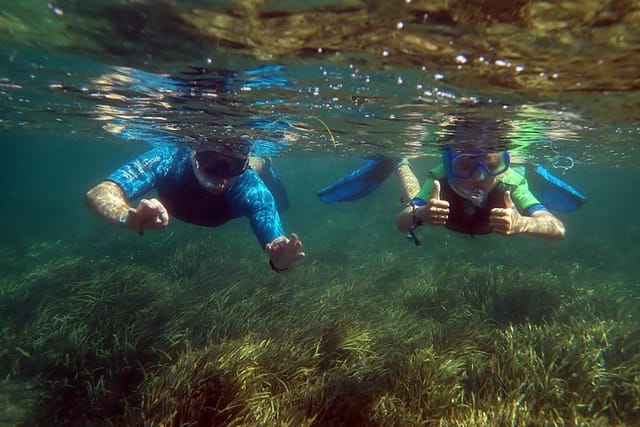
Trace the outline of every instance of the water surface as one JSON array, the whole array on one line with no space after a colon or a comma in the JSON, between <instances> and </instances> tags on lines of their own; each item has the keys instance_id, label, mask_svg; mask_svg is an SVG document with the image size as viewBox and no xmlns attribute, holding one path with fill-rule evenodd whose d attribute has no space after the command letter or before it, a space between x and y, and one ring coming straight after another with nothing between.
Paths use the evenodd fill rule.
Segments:
<instances>
[{"instance_id":1,"label":"water surface","mask_svg":"<svg viewBox=\"0 0 640 427\"><path fill-rule=\"evenodd\" d=\"M317 425L417 425L446 420L453 424L516 419L522 425L571 419L613 423L637 421L638 243L637 209L640 118L637 64L640 12L637 2L559 2L319 1L43 2L31 0L6 4L0 12L0 132L5 161L0 173L4 193L0 201L0 311L2 315L2 395L16 396L0 421L12 426L30 417L59 424L148 423L167 421L174 412L219 426L229 422ZM565 240L555 243L521 237L482 236L474 239L442 230L420 229L423 246L412 246L395 228L394 217L402 208L397 182L391 177L372 196L350 203L323 206L314 192L363 163L362 156L374 154L411 158L420 179L437 163L442 142L453 135L474 140L477 129L454 125L461 118L488 121L522 166L543 164L589 197L580 211L558 214L568 228ZM307 259L289 275L273 275L244 219L210 230L173 221L168 230L139 237L99 222L83 204L84 192L121 164L155 144L196 144L217 139L257 141L256 152L273 157L276 171L286 184L293 207L282 215L288 231L298 232L306 245ZM220 397L216 411L236 418L189 413L178 396L191 396L176 378L191 378L190 384L206 384ZM540 366L548 368L550 382L544 387L531 378ZM287 360L290 372L273 360ZM507 372L501 366L524 367Z\"/></svg>"}]
</instances>

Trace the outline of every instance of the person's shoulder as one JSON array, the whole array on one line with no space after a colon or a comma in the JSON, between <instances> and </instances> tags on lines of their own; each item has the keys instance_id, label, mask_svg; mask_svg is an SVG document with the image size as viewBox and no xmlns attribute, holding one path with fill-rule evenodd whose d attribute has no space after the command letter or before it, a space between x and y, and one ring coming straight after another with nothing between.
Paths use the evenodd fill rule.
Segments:
<instances>
[{"instance_id":1,"label":"person's shoulder","mask_svg":"<svg viewBox=\"0 0 640 427\"><path fill-rule=\"evenodd\" d=\"M446 173L445 168L443 163L440 163L429 171L429 176L431 179L435 179L440 180L446 177Z\"/></svg>"},{"instance_id":2,"label":"person's shoulder","mask_svg":"<svg viewBox=\"0 0 640 427\"><path fill-rule=\"evenodd\" d=\"M246 191L250 190L255 191L256 189L267 188L264 182L257 172L249 168L248 167L245 171L236 178L236 184L240 184L238 186L242 191Z\"/></svg>"},{"instance_id":3,"label":"person's shoulder","mask_svg":"<svg viewBox=\"0 0 640 427\"><path fill-rule=\"evenodd\" d=\"M158 145L142 153L140 157L146 158L150 158L167 159L179 157L188 153L188 149L185 147L181 147L173 145Z\"/></svg>"},{"instance_id":4,"label":"person's shoulder","mask_svg":"<svg viewBox=\"0 0 640 427\"><path fill-rule=\"evenodd\" d=\"M243 180L257 180L261 182L262 182L262 180L259 174L254 170L250 168L246 168L238 177L238 179Z\"/></svg>"},{"instance_id":5,"label":"person's shoulder","mask_svg":"<svg viewBox=\"0 0 640 427\"><path fill-rule=\"evenodd\" d=\"M518 171L512 167L509 167L504 173L500 179L504 183L510 185L519 185L526 181L525 176Z\"/></svg>"},{"instance_id":6,"label":"person's shoulder","mask_svg":"<svg viewBox=\"0 0 640 427\"><path fill-rule=\"evenodd\" d=\"M273 199L268 187L256 172L250 169L246 169L243 173L239 175L225 193L227 197L235 203L239 203L244 206L250 209L258 209L262 207L267 203L269 199Z\"/></svg>"},{"instance_id":7,"label":"person's shoulder","mask_svg":"<svg viewBox=\"0 0 640 427\"><path fill-rule=\"evenodd\" d=\"M163 145L155 148L158 152L163 154L168 157L189 157L192 149L186 146L172 145Z\"/></svg>"}]
</instances>

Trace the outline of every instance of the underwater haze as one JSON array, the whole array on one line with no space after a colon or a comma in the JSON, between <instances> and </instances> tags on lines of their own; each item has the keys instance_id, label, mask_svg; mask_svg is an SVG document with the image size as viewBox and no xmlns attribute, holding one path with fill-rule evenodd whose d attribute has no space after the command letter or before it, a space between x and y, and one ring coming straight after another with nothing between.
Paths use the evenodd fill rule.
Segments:
<instances>
[{"instance_id":1,"label":"underwater haze","mask_svg":"<svg viewBox=\"0 0 640 427\"><path fill-rule=\"evenodd\" d=\"M0 132L5 161L0 175L0 377L0 426L60 425L271 426L631 426L640 424L640 227L637 223L640 156L640 75L636 66L640 42L640 5L634 1L464 1L460 0L224 1L40 1L5 2L0 10ZM115 169L151 147L245 140L255 142L254 154L272 157L275 171L285 185L291 205L282 215L286 231L300 234L307 257L286 275L274 272L243 217L216 228L197 227L172 218L168 229L137 234L105 223L93 215L84 202L85 193ZM445 140L475 141L488 135L511 150L513 162L529 175L541 164L588 198L578 211L556 213L568 230L561 241L492 234L473 237L434 227L418 228L419 247L396 229L395 218L404 207L397 177L389 176L373 194L351 202L324 204L315 193L366 162L371 155L410 159L421 182L438 162ZM490 128L465 126L465 122L490 124Z\"/></svg>"}]
</instances>

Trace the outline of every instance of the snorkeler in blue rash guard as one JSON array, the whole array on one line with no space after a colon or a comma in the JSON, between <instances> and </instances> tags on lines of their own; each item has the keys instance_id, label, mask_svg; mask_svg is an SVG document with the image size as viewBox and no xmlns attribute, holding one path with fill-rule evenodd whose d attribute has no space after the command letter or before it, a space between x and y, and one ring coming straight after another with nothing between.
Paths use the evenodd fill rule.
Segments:
<instances>
[{"instance_id":1,"label":"snorkeler in blue rash guard","mask_svg":"<svg viewBox=\"0 0 640 427\"><path fill-rule=\"evenodd\" d=\"M285 235L274 197L259 175L249 167L249 152L242 154L221 152L219 147L199 147L195 149L188 147L162 146L146 152L111 174L102 182L87 192L86 199L91 209L101 217L111 222L133 230L156 229L165 228L169 222L169 214L188 223L212 227L221 225L232 219L245 216L249 219L255 235L268 256L271 267L278 272L286 271L305 256L302 243L294 232L289 239ZM155 188L158 198L141 199L136 208L129 206L129 201L142 196Z\"/></svg>"}]
</instances>

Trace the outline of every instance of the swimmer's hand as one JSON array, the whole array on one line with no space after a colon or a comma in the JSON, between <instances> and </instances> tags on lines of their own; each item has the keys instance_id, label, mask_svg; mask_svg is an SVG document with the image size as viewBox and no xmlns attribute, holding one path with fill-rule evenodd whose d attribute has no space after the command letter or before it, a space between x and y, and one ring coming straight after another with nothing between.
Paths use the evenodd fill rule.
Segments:
<instances>
[{"instance_id":1,"label":"swimmer's hand","mask_svg":"<svg viewBox=\"0 0 640 427\"><path fill-rule=\"evenodd\" d=\"M283 272L291 269L295 263L306 257L303 251L303 246L302 242L296 234L292 233L290 238L283 236L278 237L266 245L265 250L269 258L272 269L278 272Z\"/></svg>"},{"instance_id":2,"label":"swimmer's hand","mask_svg":"<svg viewBox=\"0 0 640 427\"><path fill-rule=\"evenodd\" d=\"M489 220L491 229L495 232L504 235L527 234L551 240L556 240L564 238L565 234L565 227L561 221L548 211L543 210L534 212L531 216L524 216L520 214L511 198L509 190L504 195L505 208L492 208Z\"/></svg>"},{"instance_id":3,"label":"swimmer's hand","mask_svg":"<svg viewBox=\"0 0 640 427\"><path fill-rule=\"evenodd\" d=\"M142 199L136 208L129 208L125 216L120 221L125 227L134 230L141 230L166 228L169 222L169 215L163 204L158 200L154 198L152 199Z\"/></svg>"},{"instance_id":4,"label":"swimmer's hand","mask_svg":"<svg viewBox=\"0 0 640 427\"><path fill-rule=\"evenodd\" d=\"M434 180L432 193L422 212L422 222L434 225L445 225L448 219L449 213L449 202L440 198L440 183L438 180Z\"/></svg>"}]
</instances>

